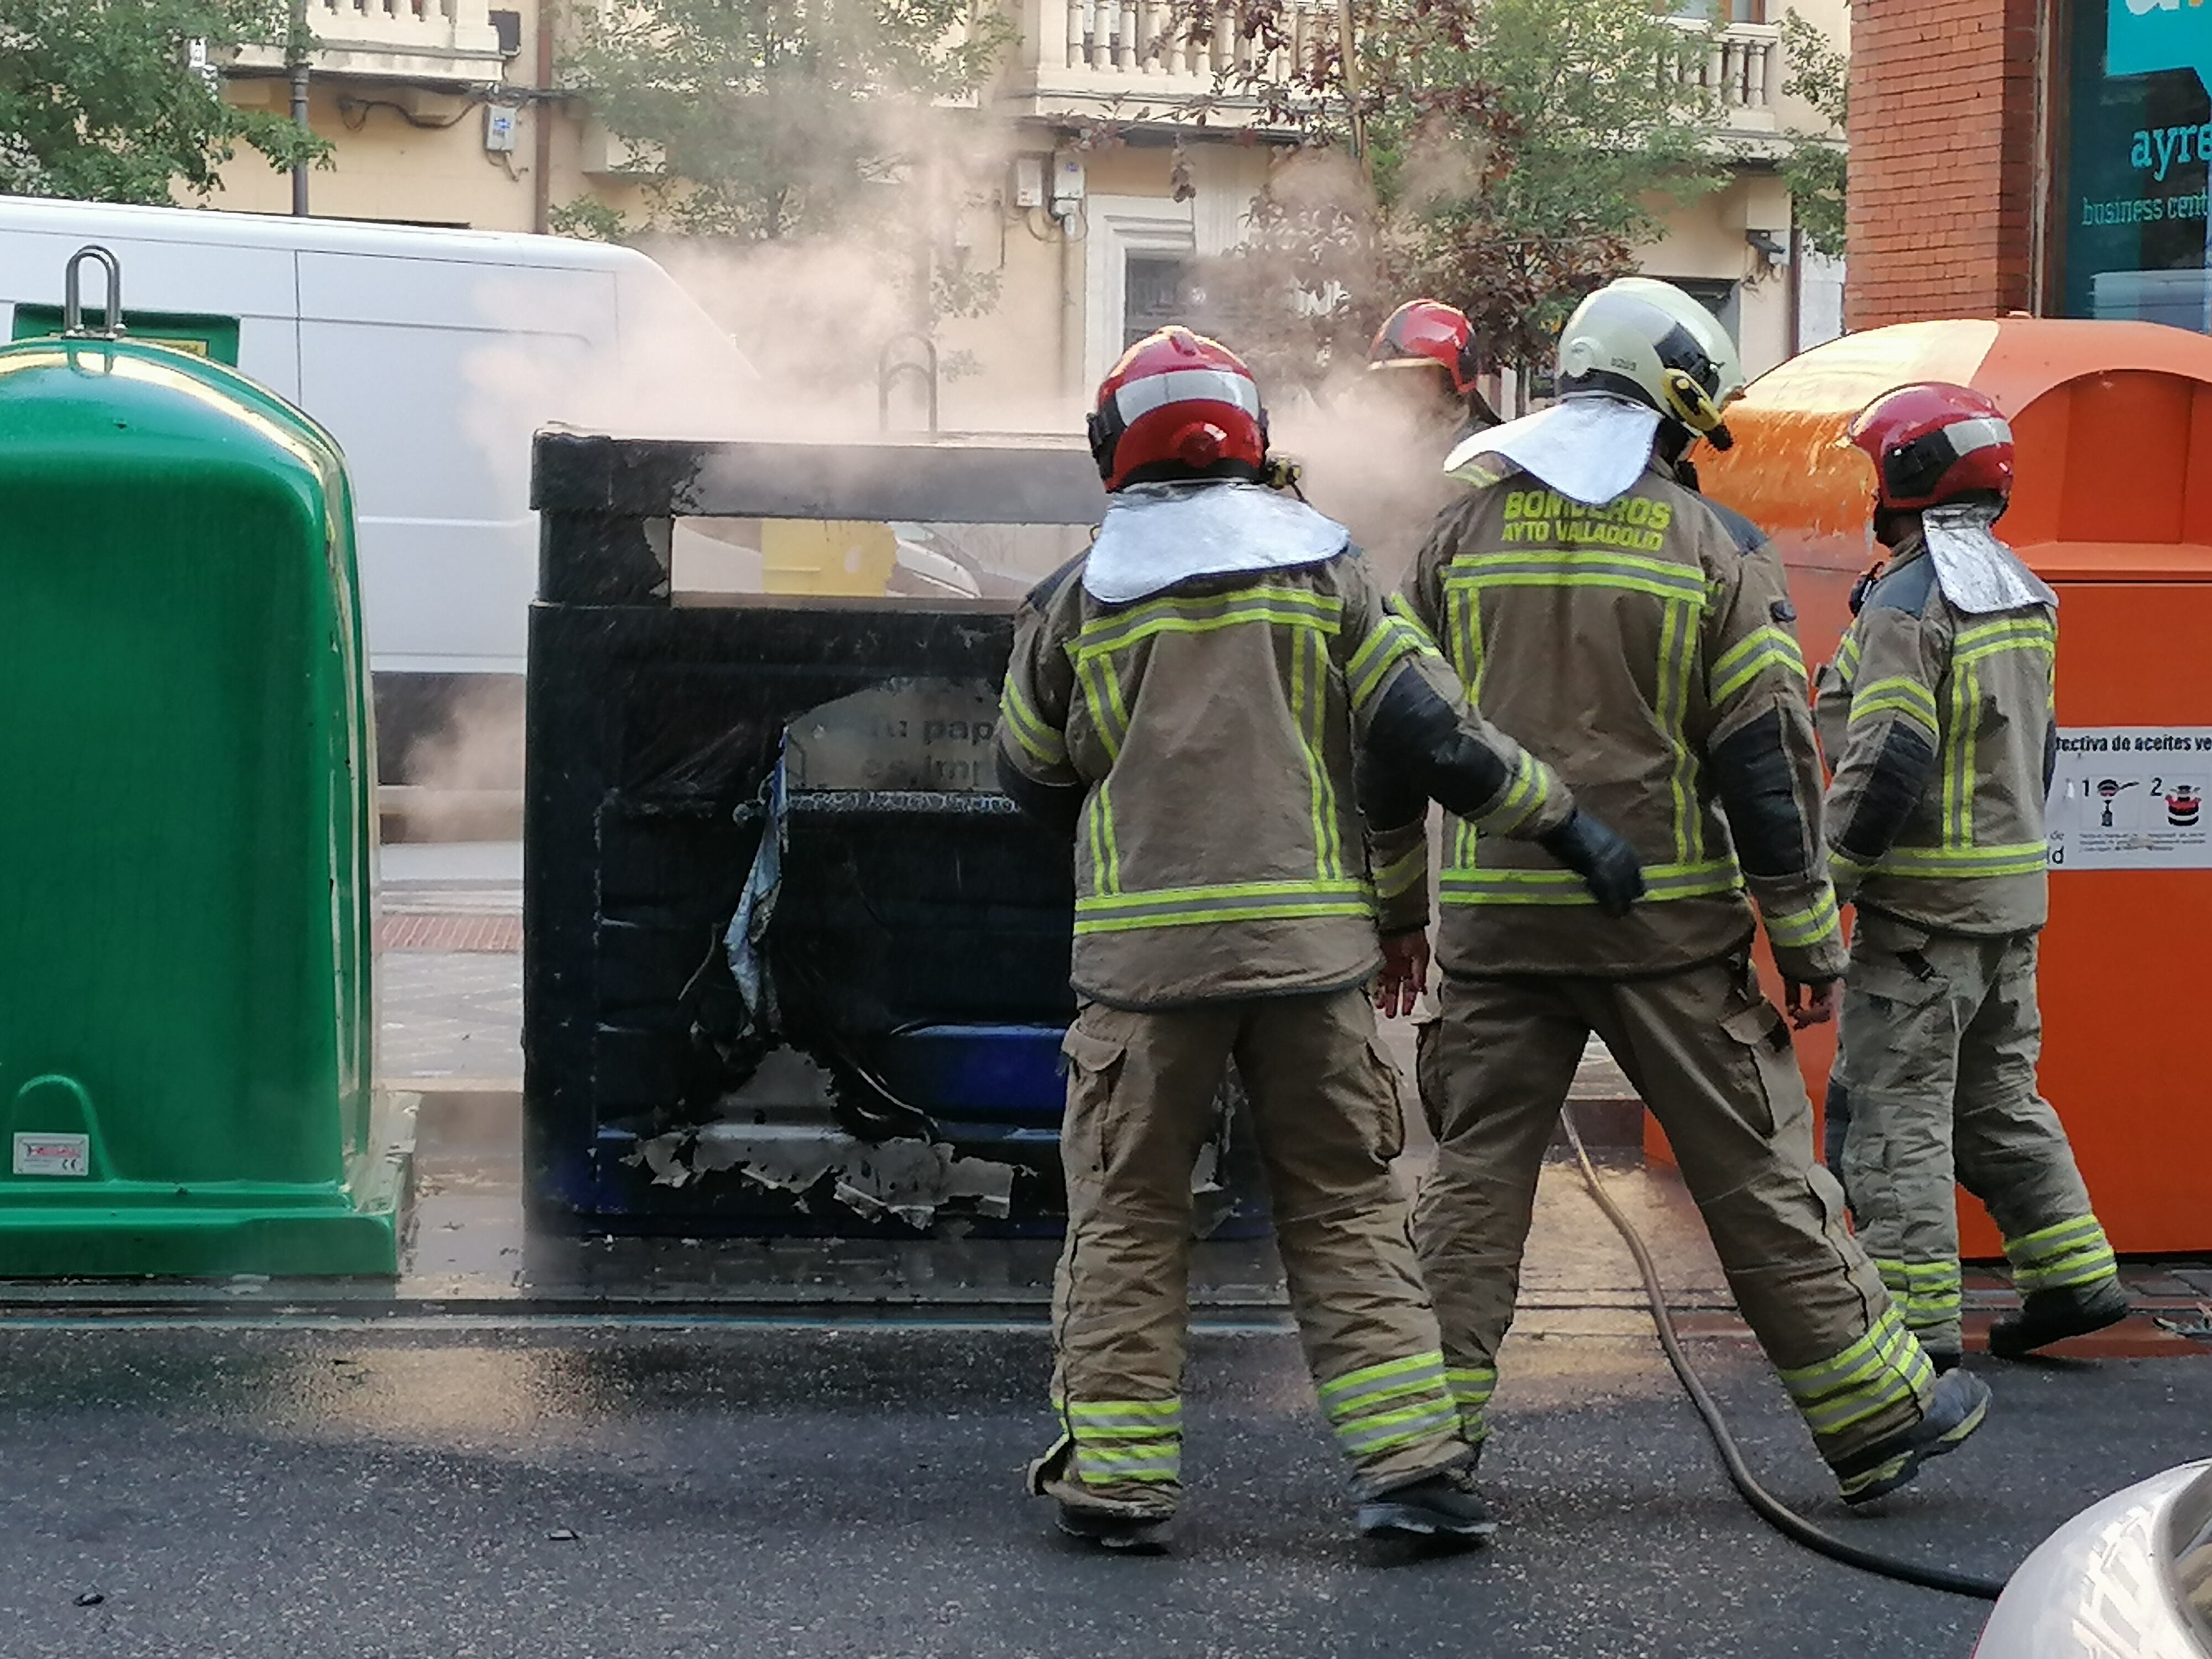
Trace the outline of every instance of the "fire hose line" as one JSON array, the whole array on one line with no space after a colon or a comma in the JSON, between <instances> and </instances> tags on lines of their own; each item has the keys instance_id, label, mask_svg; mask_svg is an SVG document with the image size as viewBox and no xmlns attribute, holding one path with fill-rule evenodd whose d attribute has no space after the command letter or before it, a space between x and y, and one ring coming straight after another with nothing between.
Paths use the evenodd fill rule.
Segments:
<instances>
[{"instance_id":1,"label":"fire hose line","mask_svg":"<svg viewBox=\"0 0 2212 1659\"><path fill-rule=\"evenodd\" d=\"M1793 1542L1844 1565L1893 1580L1961 1596L1994 1601L2002 1595L2004 1583L1883 1554L1846 1540L1808 1522L1768 1492L1751 1472L1718 1407L1686 1352L1655 1264L1645 1243L1628 1217L1607 1193L1580 1136L1571 1108L1563 1115L1565 1131L1591 1196L1628 1246L1639 1270L1659 1340L1669 1363L1712 1439L1729 1479L1750 1510Z\"/></svg>"}]
</instances>

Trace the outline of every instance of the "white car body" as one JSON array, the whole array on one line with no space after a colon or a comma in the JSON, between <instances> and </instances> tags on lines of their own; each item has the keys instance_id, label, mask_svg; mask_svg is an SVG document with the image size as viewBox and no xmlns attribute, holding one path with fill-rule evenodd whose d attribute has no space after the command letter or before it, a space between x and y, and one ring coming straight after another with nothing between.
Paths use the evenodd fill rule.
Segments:
<instances>
[{"instance_id":1,"label":"white car body","mask_svg":"<svg viewBox=\"0 0 2212 1659\"><path fill-rule=\"evenodd\" d=\"M740 386L755 375L732 343L659 266L635 251L565 239L187 210L0 197L0 338L13 337L17 306L59 307L67 259L88 243L108 247L121 261L124 311L213 316L238 325L238 368L324 423L343 447L355 484L366 627L373 668L381 674L522 674L528 613L536 582L537 523L528 499L530 434L541 425L618 419L611 388L626 386L630 407L659 366L678 362L691 385ZM104 315L103 279L88 265L84 295L89 321Z\"/></svg>"},{"instance_id":2,"label":"white car body","mask_svg":"<svg viewBox=\"0 0 2212 1659\"><path fill-rule=\"evenodd\" d=\"M1975 1650L1976 1659L2212 1659L2212 1460L2172 1468L2094 1504L2056 1531L2016 1570L1986 1625Z\"/></svg>"}]
</instances>

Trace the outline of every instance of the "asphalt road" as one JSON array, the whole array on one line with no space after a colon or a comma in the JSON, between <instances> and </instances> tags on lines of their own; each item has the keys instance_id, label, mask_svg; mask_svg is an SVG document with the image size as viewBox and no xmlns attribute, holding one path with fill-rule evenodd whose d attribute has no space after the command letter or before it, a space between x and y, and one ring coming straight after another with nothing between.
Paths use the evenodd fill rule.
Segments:
<instances>
[{"instance_id":1,"label":"asphalt road","mask_svg":"<svg viewBox=\"0 0 2212 1659\"><path fill-rule=\"evenodd\" d=\"M1341 1477L1286 1336L1225 1334L1200 1338L1194 1360L1186 1534L1176 1554L1155 1560L1091 1556L1061 1544L1044 1504L1018 1495L1017 1467L1042 1443L1046 1345L1037 1331L586 1327L545 1323L508 1328L0 1328L0 1649L11 1659L47 1655L584 1659L724 1655L1384 1659L1397 1655L1963 1656L1981 1620L1978 1605L1868 1578L1802 1553L1739 1510L1651 1342L1617 1337L1520 1340L1510 1352L1485 1478L1507 1528L1487 1552L1443 1559L1393 1556L1351 1537ZM2212 1360L1988 1367L1998 1407L1984 1434L1871 1520L1845 1516L1758 1356L1731 1342L1699 1346L1755 1462L1778 1490L1852 1534L1986 1572L2002 1572L2055 1522L2102 1493L2212 1448Z\"/></svg>"}]
</instances>

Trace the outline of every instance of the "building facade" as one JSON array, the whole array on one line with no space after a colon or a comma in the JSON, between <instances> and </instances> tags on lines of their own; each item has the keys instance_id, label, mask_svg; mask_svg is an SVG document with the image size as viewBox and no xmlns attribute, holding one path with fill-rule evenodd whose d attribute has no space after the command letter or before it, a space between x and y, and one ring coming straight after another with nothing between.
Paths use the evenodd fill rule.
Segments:
<instances>
[{"instance_id":1,"label":"building facade","mask_svg":"<svg viewBox=\"0 0 2212 1659\"><path fill-rule=\"evenodd\" d=\"M1139 52L1170 16L1170 0L1005 0L1019 40L983 104L1012 137L1006 175L963 212L952 240L960 258L997 276L997 302L987 318L945 323L945 342L972 370L944 388L947 424L999 427L1060 424L1130 339L1176 313L1195 264L1234 245L1269 163L1267 146L1237 141L1233 120L1184 129L1188 172L1178 179L1170 134L1176 112L1213 91L1217 70L1239 49L1224 0L1216 29L1164 56ZM310 174L310 210L319 215L519 231L549 229L557 208L583 198L630 210L638 199L627 148L556 89L556 0L307 0L319 47L310 64L309 119L334 145L334 166ZM1724 15L1708 43L1686 57L1683 73L1720 106L1729 167L1726 187L1669 215L1667 234L1642 252L1643 269L1686 283L1729 323L1753 374L1838 329L1840 270L1802 249L1777 165L1796 135L1821 128L1819 113L1788 99L1781 0L1686 0L1680 13L1685 29L1705 30L1716 7ZM291 182L249 155L229 166L213 207L288 212ZM260 49L227 66L230 97L243 106L283 110L291 94L282 52ZM1130 142L1071 156L1068 135L1085 119L1126 125ZM1334 28L1337 0L1291 0L1295 40ZM1796 10L1840 43L1847 37L1844 0L1793 0Z\"/></svg>"},{"instance_id":2,"label":"building facade","mask_svg":"<svg viewBox=\"0 0 2212 1659\"><path fill-rule=\"evenodd\" d=\"M1850 322L1856 328L1936 316L1991 315L2016 311L2057 316L2151 320L2212 331L2212 11L2191 0L1857 0L1852 73Z\"/></svg>"},{"instance_id":3,"label":"building facade","mask_svg":"<svg viewBox=\"0 0 2212 1659\"><path fill-rule=\"evenodd\" d=\"M579 102L556 94L553 24L561 0L307 0L307 23L319 45L309 61L310 126L333 144L332 165L309 172L309 210L318 216L513 232L548 231L554 208L583 196L631 206L636 188L625 176L629 156ZM246 48L224 67L227 97L241 106L283 112L290 104L289 71L281 48ZM291 211L291 180L249 153L228 164L210 206L279 215Z\"/></svg>"}]
</instances>

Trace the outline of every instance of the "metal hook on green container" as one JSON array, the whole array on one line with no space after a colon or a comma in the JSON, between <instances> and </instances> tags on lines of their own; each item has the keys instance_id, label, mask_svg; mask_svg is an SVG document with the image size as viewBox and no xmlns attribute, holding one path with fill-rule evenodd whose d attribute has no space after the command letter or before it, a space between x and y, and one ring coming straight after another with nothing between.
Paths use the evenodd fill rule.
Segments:
<instances>
[{"instance_id":1,"label":"metal hook on green container","mask_svg":"<svg viewBox=\"0 0 2212 1659\"><path fill-rule=\"evenodd\" d=\"M97 245L86 245L70 258L64 270L64 333L65 338L118 338L124 335L120 267L118 258L107 248ZM80 269L88 258L103 265L106 278L104 328L95 331L83 325Z\"/></svg>"}]
</instances>

